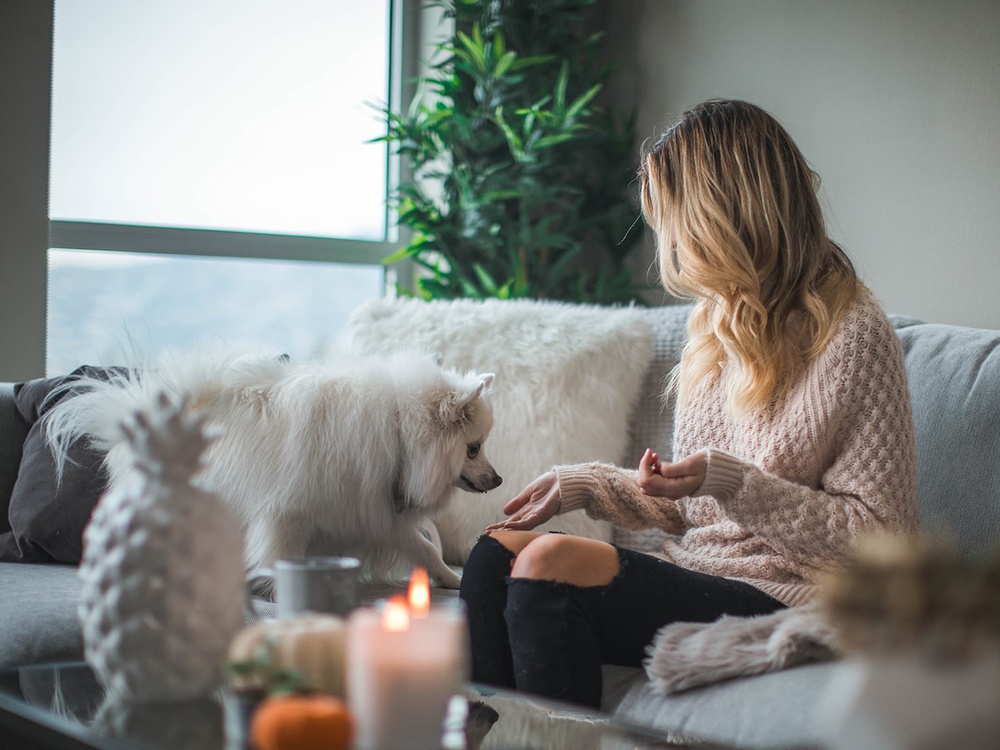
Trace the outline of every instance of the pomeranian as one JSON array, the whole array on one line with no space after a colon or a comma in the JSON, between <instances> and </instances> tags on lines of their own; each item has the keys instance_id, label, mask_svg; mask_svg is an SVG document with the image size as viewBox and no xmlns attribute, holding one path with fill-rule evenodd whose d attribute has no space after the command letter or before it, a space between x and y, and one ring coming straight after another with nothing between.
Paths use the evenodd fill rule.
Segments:
<instances>
[{"instance_id":1,"label":"pomeranian","mask_svg":"<svg viewBox=\"0 0 1000 750\"><path fill-rule=\"evenodd\" d=\"M228 502L242 526L246 568L251 572L270 566L277 560L315 554L356 556L362 561L367 580L388 582L397 563L407 562L424 567L441 587L458 588L460 577L443 561L439 548L424 529L446 502L452 485L470 492L488 492L502 482L483 449L494 420L489 398L494 375L448 370L432 355L405 351L389 357L366 357L343 353L324 361L296 364L283 357L227 353L185 355L126 370L107 381L96 379L73 382L78 394L63 401L46 415L45 433L61 468L70 442L84 436L105 454L110 490L134 474L134 460L122 426L135 412L153 407L161 393L207 415L207 425L222 434L206 452L197 484Z\"/></svg>"}]
</instances>

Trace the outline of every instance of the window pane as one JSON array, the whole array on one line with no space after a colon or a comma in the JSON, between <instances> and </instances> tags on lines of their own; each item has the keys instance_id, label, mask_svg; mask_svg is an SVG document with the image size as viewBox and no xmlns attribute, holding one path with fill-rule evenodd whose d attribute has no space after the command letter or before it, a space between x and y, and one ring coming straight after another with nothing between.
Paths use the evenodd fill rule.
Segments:
<instances>
[{"instance_id":1,"label":"window pane","mask_svg":"<svg viewBox=\"0 0 1000 750\"><path fill-rule=\"evenodd\" d=\"M195 346L254 346L302 360L321 356L345 344L348 314L358 305L382 294L383 269L377 266L228 259L69 250L49 250L49 326L47 368L50 375L64 374L83 364L128 364L139 356L155 356L164 346L182 350Z\"/></svg>"},{"instance_id":2,"label":"window pane","mask_svg":"<svg viewBox=\"0 0 1000 750\"><path fill-rule=\"evenodd\" d=\"M61 219L215 228L380 240L385 237L386 146L365 142L384 134L384 124L370 104L386 102L388 75L388 0L171 0L167 2L137 2L133 0L57 0L54 47L50 216Z\"/></svg>"}]
</instances>

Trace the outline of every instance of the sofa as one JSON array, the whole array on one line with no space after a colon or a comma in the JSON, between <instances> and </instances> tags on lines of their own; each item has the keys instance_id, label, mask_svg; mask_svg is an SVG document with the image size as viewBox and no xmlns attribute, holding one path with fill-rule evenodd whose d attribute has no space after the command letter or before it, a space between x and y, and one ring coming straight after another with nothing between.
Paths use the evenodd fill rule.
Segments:
<instances>
[{"instance_id":1,"label":"sofa","mask_svg":"<svg viewBox=\"0 0 1000 750\"><path fill-rule=\"evenodd\" d=\"M352 345L371 352L405 346L437 348L457 366L497 369L497 388L505 377L519 388L499 395L494 463L507 481L497 500L520 489L520 481L540 465L590 459L615 460L632 467L647 445L668 456L672 432L672 408L660 399L664 379L676 363L685 339L689 306L671 305L650 309L499 302L416 308L425 303L382 301L358 311L352 319ZM920 519L926 532L945 539L970 560L993 554L1000 542L1000 331L928 323L895 314L891 318L903 345L916 425ZM631 723L654 728L670 736L697 736L740 747L820 747L828 743L818 719L840 664L835 660L815 662L766 674L723 681L668 696L658 695L642 670L606 665L603 709ZM77 576L72 564L0 562L0 666L81 659L82 641L76 617ZM0 534L11 531L8 508L32 426L15 407L13 383L0 385ZM481 529L482 519L496 513L498 505L465 495L461 500L470 511L439 523L447 560L458 567L473 538L462 522ZM569 531L596 535L636 549L654 550L661 538L658 532L593 527L583 514L568 514ZM561 402L559 396L575 392L577 401ZM384 593L371 588L365 598ZM454 595L437 589L435 596Z\"/></svg>"}]
</instances>

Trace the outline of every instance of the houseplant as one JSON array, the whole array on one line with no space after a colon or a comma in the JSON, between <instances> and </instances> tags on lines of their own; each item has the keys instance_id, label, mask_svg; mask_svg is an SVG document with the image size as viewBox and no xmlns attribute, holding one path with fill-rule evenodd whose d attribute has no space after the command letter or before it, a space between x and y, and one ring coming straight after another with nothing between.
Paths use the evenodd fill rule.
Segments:
<instances>
[{"instance_id":1,"label":"houseplant","mask_svg":"<svg viewBox=\"0 0 1000 750\"><path fill-rule=\"evenodd\" d=\"M396 147L411 176L400 184L396 198L400 225L411 229L413 239L385 263L411 258L422 270L413 293L426 298L530 297L614 304L639 299L626 259L642 233L632 230L639 213L630 185L634 177L634 117L619 118L597 100L612 71L597 62L600 35L587 33L585 12L595 0L439 0L435 3L454 24L454 32L440 44L429 73L418 80L418 94L406 113L383 110L388 119L387 142Z\"/></svg>"}]
</instances>

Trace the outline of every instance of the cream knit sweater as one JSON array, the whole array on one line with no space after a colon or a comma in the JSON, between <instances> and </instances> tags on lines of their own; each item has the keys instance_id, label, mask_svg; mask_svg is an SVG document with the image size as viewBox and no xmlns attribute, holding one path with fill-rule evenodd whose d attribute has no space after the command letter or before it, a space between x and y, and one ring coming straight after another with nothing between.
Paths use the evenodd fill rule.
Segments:
<instances>
[{"instance_id":1,"label":"cream knit sweater","mask_svg":"<svg viewBox=\"0 0 1000 750\"><path fill-rule=\"evenodd\" d=\"M721 374L700 384L676 416L673 453L678 458L708 449L707 474L701 487L691 496L675 501L641 494L636 471L599 463L557 466L563 512L584 508L588 514L634 530L656 526L671 534L663 548L663 557L688 569L745 581L791 606L806 602L814 593L818 575L841 565L860 536L870 532L911 533L917 529L915 448L913 421L901 346L896 333L877 302L865 298L852 307L824 351L768 416L734 417L727 412Z\"/></svg>"}]
</instances>

